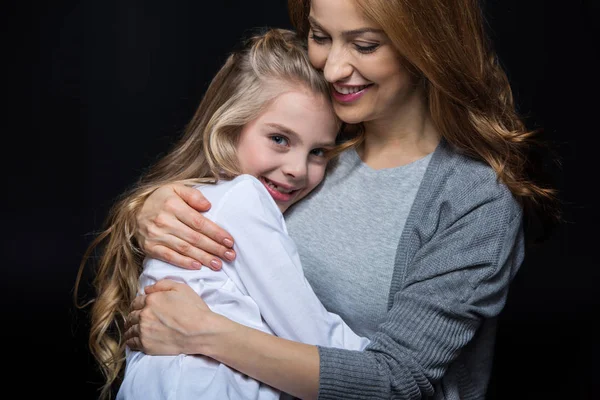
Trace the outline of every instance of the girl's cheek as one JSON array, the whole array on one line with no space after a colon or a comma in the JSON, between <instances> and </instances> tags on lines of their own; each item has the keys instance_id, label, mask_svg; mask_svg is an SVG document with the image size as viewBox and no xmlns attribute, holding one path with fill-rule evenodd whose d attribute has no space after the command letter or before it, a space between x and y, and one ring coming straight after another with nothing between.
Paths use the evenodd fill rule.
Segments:
<instances>
[{"instance_id":1,"label":"girl's cheek","mask_svg":"<svg viewBox=\"0 0 600 400\"><path fill-rule=\"evenodd\" d=\"M319 184L323 179L325 174L325 165L321 166L318 166L313 169L309 174L310 183L313 188Z\"/></svg>"}]
</instances>

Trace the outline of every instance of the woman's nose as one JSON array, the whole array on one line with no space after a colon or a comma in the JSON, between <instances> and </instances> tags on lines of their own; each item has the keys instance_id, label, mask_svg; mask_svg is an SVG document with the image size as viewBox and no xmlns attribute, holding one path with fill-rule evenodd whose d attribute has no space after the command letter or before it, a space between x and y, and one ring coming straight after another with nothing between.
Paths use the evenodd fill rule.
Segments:
<instances>
[{"instance_id":1,"label":"woman's nose","mask_svg":"<svg viewBox=\"0 0 600 400\"><path fill-rule=\"evenodd\" d=\"M341 81L349 77L352 73L353 69L348 51L345 47L333 44L331 47L326 59L323 71L325 77L327 81L333 83Z\"/></svg>"}]
</instances>

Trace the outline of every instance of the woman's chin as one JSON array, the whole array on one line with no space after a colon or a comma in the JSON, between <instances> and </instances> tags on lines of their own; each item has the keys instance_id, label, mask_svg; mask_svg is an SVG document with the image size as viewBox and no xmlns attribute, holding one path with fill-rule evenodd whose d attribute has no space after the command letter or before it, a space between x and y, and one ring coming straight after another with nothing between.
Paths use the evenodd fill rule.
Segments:
<instances>
[{"instance_id":1,"label":"woman's chin","mask_svg":"<svg viewBox=\"0 0 600 400\"><path fill-rule=\"evenodd\" d=\"M368 119L367 113L364 112L364 110L357 109L353 109L354 107L335 105L334 107L337 117L342 121L347 124L354 125L362 123Z\"/></svg>"}]
</instances>

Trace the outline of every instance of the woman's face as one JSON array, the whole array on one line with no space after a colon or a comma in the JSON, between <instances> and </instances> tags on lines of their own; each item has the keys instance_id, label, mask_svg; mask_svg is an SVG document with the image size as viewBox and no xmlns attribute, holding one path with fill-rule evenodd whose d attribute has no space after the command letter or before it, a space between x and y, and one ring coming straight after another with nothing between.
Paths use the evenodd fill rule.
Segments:
<instances>
[{"instance_id":1,"label":"woman's face","mask_svg":"<svg viewBox=\"0 0 600 400\"><path fill-rule=\"evenodd\" d=\"M331 92L336 114L347 123L367 122L381 119L394 118L399 112L400 108L416 97L416 86L411 75L403 65L401 56L381 28L364 17L359 11L353 0L312 0L309 18L310 28L308 42L309 57L314 67L324 72L325 77L331 84Z\"/></svg>"}]
</instances>

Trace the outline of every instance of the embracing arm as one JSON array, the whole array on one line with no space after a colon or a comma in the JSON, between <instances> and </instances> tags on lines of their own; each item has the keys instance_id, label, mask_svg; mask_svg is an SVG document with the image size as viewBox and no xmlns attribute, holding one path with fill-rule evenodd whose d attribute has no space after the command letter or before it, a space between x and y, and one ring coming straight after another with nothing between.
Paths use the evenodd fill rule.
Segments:
<instances>
[{"instance_id":1,"label":"embracing arm","mask_svg":"<svg viewBox=\"0 0 600 400\"><path fill-rule=\"evenodd\" d=\"M235 322L219 314L212 312L196 292L186 284L165 279L145 288L145 295L136 296L132 304L132 310L127 319L125 337L129 349L141 351L153 355L199 354L208 356L256 379L302 399L312 399L317 397L319 381L319 356L316 346L287 340Z\"/></svg>"},{"instance_id":2,"label":"embracing arm","mask_svg":"<svg viewBox=\"0 0 600 400\"><path fill-rule=\"evenodd\" d=\"M136 216L137 229L135 235L137 243L148 256L187 269L198 269L203 265L215 270L221 269L222 260L233 260L235 255L232 236L219 226L203 216L201 212L209 210L211 206L199 190L181 183L171 183L163 186L154 191L145 201L141 209Z\"/></svg>"},{"instance_id":3,"label":"embracing arm","mask_svg":"<svg viewBox=\"0 0 600 400\"><path fill-rule=\"evenodd\" d=\"M522 261L522 229L520 212L515 212L514 200L508 196L482 198L462 214L449 207L452 218L435 232L409 232L409 241L421 242L419 250L413 254L405 276L394 276L392 292L396 293L387 318L365 351L353 351L319 346L318 355L314 355L315 347L291 342L240 326L236 330L231 327L235 323L227 320L228 329L220 329L218 324L191 318L185 320L195 322L181 341L194 343L192 347L177 350L182 353L204 353L253 377L298 397L309 398L316 396L315 381L319 386L319 398L328 399L350 398L387 399L392 397L419 399L433 393L433 385L442 378L449 366L472 339L484 319L497 316L504 305L510 280ZM157 339L157 344L138 345L138 349L154 354L160 353L161 345ZM246 346L240 353L226 351L236 346ZM155 310L148 308L146 320L152 321ZM157 333L159 329L173 330L163 323L154 326ZM129 337L140 337L135 328L128 332ZM160 318L167 320L172 316L165 314ZM496 217L499 213L504 216L499 222ZM134 314L134 328L139 314ZM201 343L211 333L211 340ZM313 362L319 367L312 369Z\"/></svg>"},{"instance_id":4,"label":"embracing arm","mask_svg":"<svg viewBox=\"0 0 600 400\"><path fill-rule=\"evenodd\" d=\"M214 337L198 345L202 353L271 386L278 388L301 399L317 399L319 383L319 354L316 346L301 343L274 336L252 328L227 320L222 322L230 328L225 328Z\"/></svg>"},{"instance_id":5,"label":"embracing arm","mask_svg":"<svg viewBox=\"0 0 600 400\"><path fill-rule=\"evenodd\" d=\"M327 311L318 298L305 277L295 243L287 233L283 217L270 196L259 181L250 176L241 176L235 179L235 184L223 197L216 206L211 217L236 238L237 257L234 263L224 263L223 269L235 282L237 287L246 292L258 306L262 317L277 336L309 344L343 348L353 350L363 350L370 341L355 334L339 315Z\"/></svg>"},{"instance_id":6,"label":"embracing arm","mask_svg":"<svg viewBox=\"0 0 600 400\"><path fill-rule=\"evenodd\" d=\"M523 252L521 211L508 192L482 197L439 224L439 228L428 237L422 232L413 232L412 240L424 240L412 257L405 276L394 275L391 291L395 294L385 322L381 324L370 345L363 352L318 345L319 381L318 395L320 399L343 399L347 398L380 399L398 398L409 399L421 399L433 394L435 385L444 375L452 363L472 340L484 320L496 317L503 308L510 282L522 262ZM236 366L243 372L250 374L261 372L266 374L276 361L270 357L260 358L262 370L258 371L251 365ZM297 375L295 362L282 363L276 368L280 378ZM311 387L310 375L299 374L289 383L279 378L278 383L284 385L296 384L300 387ZM273 356L291 360L296 356L290 347L282 346L274 350ZM266 342L261 349L255 341L247 351L269 354L269 346ZM231 354L221 353L224 349L213 354L226 364L225 357L235 357ZM276 386L285 391L292 389L288 386Z\"/></svg>"},{"instance_id":7,"label":"embracing arm","mask_svg":"<svg viewBox=\"0 0 600 400\"><path fill-rule=\"evenodd\" d=\"M319 347L320 361L320 399L360 398L369 399L421 399L434 394L434 387L444 376L452 364L472 341L484 321L498 316L504 306L510 282L523 260L523 236L521 210L508 192L485 195L457 210L456 204L439 213L445 217L431 217L434 222L409 230L399 246L417 246L414 253L398 249L397 261L410 256L405 275L395 274L392 283L391 293L395 293L386 320L378 329L366 351L357 353L339 349ZM470 197L476 197L477 193L470 193ZM485 395L476 391L477 396Z\"/></svg>"},{"instance_id":8,"label":"embracing arm","mask_svg":"<svg viewBox=\"0 0 600 400\"><path fill-rule=\"evenodd\" d=\"M497 316L504 304L510 279L522 261L522 235L520 214L499 224L481 224L500 206L494 201L481 205L430 238L416 253L407 276L400 287L395 276L392 289L396 294L386 320L379 328L368 347L361 351L303 344L276 337L238 324L210 311L194 315L161 311L160 307L146 308L145 324L153 324L153 329L144 330L156 332L185 324L192 324L173 340L171 331L168 340L146 338L147 343L137 347L151 354L161 354L165 342L181 343L176 349L168 349L169 354L205 354L250 376L300 398L339 399L351 398L362 399L420 399L433 394L433 387L473 337L484 319ZM157 304L164 293L151 288L146 290ZM481 227L485 232L465 228L473 225ZM190 290L195 302L203 302L194 292ZM162 281L158 285L182 285ZM128 331L129 336L139 336ZM182 309L179 305L170 309ZM136 313L134 325L139 318Z\"/></svg>"},{"instance_id":9,"label":"embracing arm","mask_svg":"<svg viewBox=\"0 0 600 400\"><path fill-rule=\"evenodd\" d=\"M315 344L357 350L364 348L370 341L355 334L337 314L327 312L304 277L295 245L286 232L282 216L258 181L253 179L239 180L214 206L210 217L237 237L238 257L234 263L225 263L224 270L242 291L246 292L257 304L263 318L278 337L242 325L210 311L193 291L172 281L163 280L145 289L147 296L138 296L129 322L138 328L128 331L128 345L133 349L138 349L150 354L204 354L265 383L302 398L315 398L318 390L319 372L319 357ZM191 307L169 301L174 295L176 299L188 297L195 305ZM148 299L140 307L140 299ZM156 332L165 332L160 339Z\"/></svg>"}]
</instances>

